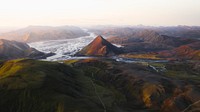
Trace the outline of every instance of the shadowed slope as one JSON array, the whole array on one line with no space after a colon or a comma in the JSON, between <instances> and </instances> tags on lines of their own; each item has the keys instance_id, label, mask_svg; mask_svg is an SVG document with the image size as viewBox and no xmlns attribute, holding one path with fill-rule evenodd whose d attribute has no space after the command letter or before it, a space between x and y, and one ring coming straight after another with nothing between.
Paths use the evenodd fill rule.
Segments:
<instances>
[{"instance_id":1,"label":"shadowed slope","mask_svg":"<svg viewBox=\"0 0 200 112\"><path fill-rule=\"evenodd\" d=\"M45 55L45 54L33 48L32 48L25 43L15 41L11 41L3 39L0 39L0 59L8 59L23 58L27 57L34 58L38 58Z\"/></svg>"}]
</instances>

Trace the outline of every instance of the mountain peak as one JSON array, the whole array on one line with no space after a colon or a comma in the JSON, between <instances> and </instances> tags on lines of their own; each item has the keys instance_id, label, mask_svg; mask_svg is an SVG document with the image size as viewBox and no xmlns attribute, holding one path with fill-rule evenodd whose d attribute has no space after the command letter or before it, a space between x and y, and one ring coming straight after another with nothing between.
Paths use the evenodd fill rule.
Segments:
<instances>
[{"instance_id":1,"label":"mountain peak","mask_svg":"<svg viewBox=\"0 0 200 112\"><path fill-rule=\"evenodd\" d=\"M113 45L105 39L100 35L98 35L90 44L85 47L80 51L76 54L78 55L82 55L97 56L105 56L117 54L121 53L121 49L120 49Z\"/></svg>"},{"instance_id":2,"label":"mountain peak","mask_svg":"<svg viewBox=\"0 0 200 112\"><path fill-rule=\"evenodd\" d=\"M98 43L102 43L103 44L110 43L100 35L99 35L92 41L97 44Z\"/></svg>"},{"instance_id":3,"label":"mountain peak","mask_svg":"<svg viewBox=\"0 0 200 112\"><path fill-rule=\"evenodd\" d=\"M100 39L105 39L100 35L99 35L95 38Z\"/></svg>"}]
</instances>

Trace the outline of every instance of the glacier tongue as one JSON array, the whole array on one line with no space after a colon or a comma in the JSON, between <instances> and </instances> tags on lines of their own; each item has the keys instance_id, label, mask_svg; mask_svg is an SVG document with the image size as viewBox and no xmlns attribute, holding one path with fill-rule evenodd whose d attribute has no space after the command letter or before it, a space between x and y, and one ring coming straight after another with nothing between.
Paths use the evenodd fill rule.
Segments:
<instances>
[{"instance_id":1,"label":"glacier tongue","mask_svg":"<svg viewBox=\"0 0 200 112\"><path fill-rule=\"evenodd\" d=\"M73 55L85 46L89 44L96 36L94 33L87 32L91 35L72 39L55 40L53 40L38 42L29 43L30 46L42 52L49 53L51 52L57 54L53 56L47 58L46 60L50 61L54 61L68 59L73 57L70 55Z\"/></svg>"}]
</instances>

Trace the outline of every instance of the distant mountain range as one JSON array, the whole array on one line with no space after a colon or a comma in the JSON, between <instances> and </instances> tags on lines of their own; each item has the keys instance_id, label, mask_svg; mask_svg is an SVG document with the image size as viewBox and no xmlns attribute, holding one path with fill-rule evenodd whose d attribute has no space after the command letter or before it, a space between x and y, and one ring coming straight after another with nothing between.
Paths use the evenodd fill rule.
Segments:
<instances>
[{"instance_id":1,"label":"distant mountain range","mask_svg":"<svg viewBox=\"0 0 200 112\"><path fill-rule=\"evenodd\" d=\"M157 51L168 50L184 45L191 44L189 45L196 44L195 46L199 46L197 44L199 43L198 36L195 37L195 38L177 36L167 35L169 33L162 33L166 30L163 29L167 29L166 27L162 28L164 27L107 27L103 28L89 29L92 31L98 34L100 34L106 37L109 42L122 45L125 52L129 53L130 52L153 52ZM200 28L198 27L193 29L193 30L197 30L196 32L200 31ZM183 27L181 27L176 27L172 29L179 29ZM199 34L197 32L197 34L195 33L197 35Z\"/></svg>"},{"instance_id":2,"label":"distant mountain range","mask_svg":"<svg viewBox=\"0 0 200 112\"><path fill-rule=\"evenodd\" d=\"M88 30L97 34L102 34L106 39L99 35L87 46L86 46L80 51L75 55L90 56L110 56L117 55L123 53L123 54L127 53L136 54L143 54L151 52L158 53L159 57L170 58L179 58L183 59L182 56L186 59L199 59L198 52L200 48L200 40L193 38L176 37L165 35L162 31L172 29L186 29L198 32L198 27L185 27L177 27L173 28L169 27L129 27L113 27L90 29ZM87 35L87 33L78 27L70 26L57 27L39 26L29 26L29 27L15 31L1 34L0 37L2 36L11 40L16 40L26 42L32 42L48 40L63 39L70 38L74 38ZM1 48L3 53L2 53L1 57L15 58L18 57L28 57L29 53L27 54L29 48L23 47L19 49L24 49L19 52L18 46L17 49L15 43L11 43L5 47ZM124 47L118 48L110 43L122 45ZM12 54L7 49L14 52L16 52ZM8 43L5 39L3 43ZM12 55L16 54L16 57L12 57Z\"/></svg>"},{"instance_id":3,"label":"distant mountain range","mask_svg":"<svg viewBox=\"0 0 200 112\"><path fill-rule=\"evenodd\" d=\"M50 54L46 54L39 51L35 49L30 47L28 44L20 42L15 41L11 41L3 39L0 39L0 57L1 61L3 59L7 59L5 60L9 59L24 58L44 58Z\"/></svg>"},{"instance_id":4,"label":"distant mountain range","mask_svg":"<svg viewBox=\"0 0 200 112\"><path fill-rule=\"evenodd\" d=\"M58 27L40 26L30 26L28 27L14 31L6 33L4 33L0 34L0 38L2 38L10 40L14 40L24 42L34 42L48 40L66 39L71 38L75 38L88 35L88 34L84 32L81 28L72 26L64 26Z\"/></svg>"},{"instance_id":5,"label":"distant mountain range","mask_svg":"<svg viewBox=\"0 0 200 112\"><path fill-rule=\"evenodd\" d=\"M100 35L96 37L90 44L85 47L80 51L76 54L79 55L94 56L109 56L118 54L122 53L122 50L119 48L113 45L102 37L102 35L101 37Z\"/></svg>"},{"instance_id":6,"label":"distant mountain range","mask_svg":"<svg viewBox=\"0 0 200 112\"><path fill-rule=\"evenodd\" d=\"M198 26L179 26L175 27L161 27L155 28L157 27L153 28L153 29L161 34L175 37L189 38L200 39L200 27Z\"/></svg>"},{"instance_id":7,"label":"distant mountain range","mask_svg":"<svg viewBox=\"0 0 200 112\"><path fill-rule=\"evenodd\" d=\"M145 26L141 25L139 26L110 26L92 27L91 26L90 31L95 32L98 34L110 37L111 36L127 37L132 35L137 32L143 30L152 30L157 32L162 35L165 35L174 37L191 38L196 39L200 39L200 27L198 26L162 26L158 27L150 26Z\"/></svg>"},{"instance_id":8,"label":"distant mountain range","mask_svg":"<svg viewBox=\"0 0 200 112\"><path fill-rule=\"evenodd\" d=\"M161 58L173 60L200 60L200 40L192 38L187 38L175 37L164 35L162 35L157 32L153 30L141 29L133 32L131 28L120 28L123 30L112 28L110 29L105 29L101 30L104 31L104 36L107 36L107 40L108 40L106 43L111 43L118 44L124 46L118 51L123 51L123 54L128 54L126 55L121 55L123 56L139 58L150 58L161 59ZM103 40L101 36L99 36L91 43L80 51L79 54L86 55L91 55L96 56L94 55L104 56L107 54L102 52L104 52L104 51L101 43L105 43L105 40L104 38ZM116 49L115 47L105 47L109 50L107 51L112 51ZM121 53L112 53L116 55ZM135 55L138 54L140 55Z\"/></svg>"},{"instance_id":9,"label":"distant mountain range","mask_svg":"<svg viewBox=\"0 0 200 112\"><path fill-rule=\"evenodd\" d=\"M170 37L165 35L161 35L158 33L152 30L143 30L136 32L131 35L127 37L121 37L117 36L108 38L109 41L112 42L120 44L127 44L135 42L141 42L150 43L159 44L171 46L177 46L181 43L178 38Z\"/></svg>"}]
</instances>

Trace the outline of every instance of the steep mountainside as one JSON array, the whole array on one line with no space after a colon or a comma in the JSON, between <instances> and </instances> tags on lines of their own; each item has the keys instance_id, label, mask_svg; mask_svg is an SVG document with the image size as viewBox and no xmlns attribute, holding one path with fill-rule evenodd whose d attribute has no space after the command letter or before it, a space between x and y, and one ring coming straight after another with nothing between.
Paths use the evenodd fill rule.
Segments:
<instances>
[{"instance_id":1,"label":"steep mountainside","mask_svg":"<svg viewBox=\"0 0 200 112\"><path fill-rule=\"evenodd\" d=\"M23 42L32 42L48 40L54 40L61 39L74 38L89 35L83 31L83 30L78 27L70 26L55 27L43 26L29 26L29 27L22 29L6 33L0 34L0 38L8 39L11 40L15 40Z\"/></svg>"},{"instance_id":2,"label":"steep mountainside","mask_svg":"<svg viewBox=\"0 0 200 112\"><path fill-rule=\"evenodd\" d=\"M30 47L25 43L15 41L11 41L2 39L0 39L0 59L8 59L23 58L27 57L32 58L40 58L45 57L46 54L42 53L43 52L38 51L35 49Z\"/></svg>"},{"instance_id":3,"label":"steep mountainside","mask_svg":"<svg viewBox=\"0 0 200 112\"><path fill-rule=\"evenodd\" d=\"M119 48L113 45L102 37L102 35L101 37L100 35L96 37L89 45L85 47L80 51L76 54L79 55L95 56L106 56L118 54L122 53L122 50Z\"/></svg>"}]
</instances>

